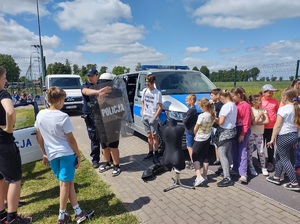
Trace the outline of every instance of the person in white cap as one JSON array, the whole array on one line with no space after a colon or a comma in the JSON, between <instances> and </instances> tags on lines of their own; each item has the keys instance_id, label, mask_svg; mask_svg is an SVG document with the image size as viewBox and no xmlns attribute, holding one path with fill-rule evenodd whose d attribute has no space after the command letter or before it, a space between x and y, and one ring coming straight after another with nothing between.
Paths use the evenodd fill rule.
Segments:
<instances>
[{"instance_id":1,"label":"person in white cap","mask_svg":"<svg viewBox=\"0 0 300 224\"><path fill-rule=\"evenodd\" d=\"M120 162L119 142L121 125L122 115L124 114L124 110L119 109L114 112L111 111L106 113L101 113L101 116L95 117L95 121L96 127L98 131L101 146L105 162L106 163L99 167L99 172L102 173L106 171L111 168L113 168L112 176L115 177L121 173L121 169L119 164ZM122 93L120 89L113 87L111 92L102 100L104 101L98 101L99 105L100 105L101 111L113 107L111 106L116 106L114 99L122 98ZM99 80L100 85L106 85L113 86L114 75L110 73L102 73Z\"/></svg>"},{"instance_id":2,"label":"person in white cap","mask_svg":"<svg viewBox=\"0 0 300 224\"><path fill-rule=\"evenodd\" d=\"M106 93L110 91L111 91L111 87L105 87L99 90L93 89L93 86L97 85L99 82L99 74L95 67L87 70L87 81L81 86L81 90L83 98L83 106L82 110L83 114L82 117L84 118L89 138L91 142L91 151L90 155L92 159L93 168L98 168L100 164L99 165L100 157L100 143L96 133L96 128L94 122L92 109L94 109L91 100L92 102L96 95L97 96L101 93L105 92Z\"/></svg>"},{"instance_id":3,"label":"person in white cap","mask_svg":"<svg viewBox=\"0 0 300 224\"><path fill-rule=\"evenodd\" d=\"M270 84L266 84L262 87L261 92L262 97L261 99L262 107L263 109L264 107L267 112L269 120L269 123L265 125L264 130L264 141L265 143L270 142L272 134L273 129L276 121L277 113L279 106L279 105L278 101L274 98L273 99L274 92L279 91ZM267 149L268 158L267 160L268 164L267 165L267 170L271 173L274 169L274 147L269 145L268 144Z\"/></svg>"}]
</instances>

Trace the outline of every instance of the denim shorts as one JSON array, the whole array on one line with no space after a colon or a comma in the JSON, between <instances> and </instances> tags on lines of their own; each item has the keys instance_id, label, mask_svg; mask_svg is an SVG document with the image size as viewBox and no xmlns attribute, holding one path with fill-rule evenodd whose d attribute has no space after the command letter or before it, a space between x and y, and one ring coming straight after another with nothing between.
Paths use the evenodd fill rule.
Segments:
<instances>
[{"instance_id":1,"label":"denim shorts","mask_svg":"<svg viewBox=\"0 0 300 224\"><path fill-rule=\"evenodd\" d=\"M57 178L59 180L63 182L69 182L74 180L75 173L75 169L76 157L74 153L73 155L58 157L60 158L56 158L50 161L50 165L52 170Z\"/></svg>"},{"instance_id":2,"label":"denim shorts","mask_svg":"<svg viewBox=\"0 0 300 224\"><path fill-rule=\"evenodd\" d=\"M194 143L194 139L195 135L193 134L187 134L186 132L186 143L187 147L192 147Z\"/></svg>"}]
</instances>

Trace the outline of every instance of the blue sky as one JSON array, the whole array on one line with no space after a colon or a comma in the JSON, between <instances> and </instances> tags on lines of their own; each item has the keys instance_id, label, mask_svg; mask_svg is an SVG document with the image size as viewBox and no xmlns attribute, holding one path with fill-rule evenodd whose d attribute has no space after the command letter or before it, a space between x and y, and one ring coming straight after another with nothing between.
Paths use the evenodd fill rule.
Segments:
<instances>
[{"instance_id":1,"label":"blue sky","mask_svg":"<svg viewBox=\"0 0 300 224\"><path fill-rule=\"evenodd\" d=\"M107 66L110 72L114 66L123 66L128 67L133 71L137 63L146 64L187 65L191 68L195 66L199 68L204 65L212 70L232 68L236 65L253 67L260 64L288 62L295 62L300 59L300 0L257 0L253 1L245 0L94 0L75 0L71 1L53 0L39 0L40 18L43 49L47 64L55 62L64 62L67 58L72 64L85 65L89 63L95 63L98 67ZM38 44L38 30L36 0L1 0L0 5L0 53L12 55L21 67L23 73L30 57L36 54L36 49L30 46Z\"/></svg>"}]
</instances>

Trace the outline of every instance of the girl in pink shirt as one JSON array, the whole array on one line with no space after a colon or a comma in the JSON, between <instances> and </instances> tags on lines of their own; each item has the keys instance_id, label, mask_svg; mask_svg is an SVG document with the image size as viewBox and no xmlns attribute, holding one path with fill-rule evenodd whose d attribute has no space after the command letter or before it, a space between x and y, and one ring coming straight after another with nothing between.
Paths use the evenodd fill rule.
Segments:
<instances>
[{"instance_id":1,"label":"girl in pink shirt","mask_svg":"<svg viewBox=\"0 0 300 224\"><path fill-rule=\"evenodd\" d=\"M233 170L237 172L238 170L240 177L240 181L243 183L247 183L247 160L248 156L247 145L249 137L251 132L250 128L251 124L251 107L247 101L247 98L245 92L242 88L235 88L231 90L232 97L233 95L233 100L236 104L238 112L237 115L236 127L237 131L237 135L235 143L234 142L232 150L233 162Z\"/></svg>"},{"instance_id":2,"label":"girl in pink shirt","mask_svg":"<svg viewBox=\"0 0 300 224\"><path fill-rule=\"evenodd\" d=\"M262 96L261 101L262 107L263 109L264 107L267 112L269 120L269 123L265 125L264 134L264 141L265 143L270 142L272 134L273 129L276 121L278 108L279 108L279 104L277 100L273 98L273 96L274 92L279 91L270 84L266 84L262 87L261 92ZM268 171L271 172L274 170L274 164L273 160L274 156L274 149L273 145L271 146L267 146L268 161L267 168Z\"/></svg>"}]
</instances>

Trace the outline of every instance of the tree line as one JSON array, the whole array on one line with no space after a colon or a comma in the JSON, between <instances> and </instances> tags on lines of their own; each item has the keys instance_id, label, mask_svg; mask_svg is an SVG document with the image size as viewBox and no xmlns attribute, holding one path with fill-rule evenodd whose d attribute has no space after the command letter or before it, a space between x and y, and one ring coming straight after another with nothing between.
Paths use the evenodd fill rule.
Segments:
<instances>
[{"instance_id":1,"label":"tree line","mask_svg":"<svg viewBox=\"0 0 300 224\"><path fill-rule=\"evenodd\" d=\"M232 69L228 70L222 70L210 72L206 65L199 68L195 66L191 70L199 71L209 78L212 82L231 82L235 80L235 77L237 82L258 81L282 81L284 78L275 76L269 77L259 77L260 71L256 66L250 69L242 70L236 70ZM85 75L88 69L96 67L101 75L107 71L108 67L102 65L99 70L96 64L89 64L80 67L76 64L71 65L70 60L66 59L65 63L57 62L49 64L48 65L46 70L46 74L79 74L84 82L87 78ZM7 71L7 80L10 82L17 82L15 81L27 82L34 81L32 80L27 80L27 77L20 77L20 68L11 55L0 54L0 65L4 67ZM123 66L115 66L112 70L112 74L118 75L130 72L130 69ZM141 63L136 63L135 71L141 70ZM289 79L293 80L295 76L290 76Z\"/></svg>"}]
</instances>

